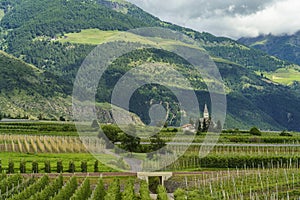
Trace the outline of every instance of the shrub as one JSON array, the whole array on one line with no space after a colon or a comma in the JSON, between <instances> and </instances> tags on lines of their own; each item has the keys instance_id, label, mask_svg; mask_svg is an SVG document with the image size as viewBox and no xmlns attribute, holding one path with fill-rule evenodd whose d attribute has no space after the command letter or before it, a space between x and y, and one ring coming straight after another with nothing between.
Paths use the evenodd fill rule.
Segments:
<instances>
[{"instance_id":1,"label":"shrub","mask_svg":"<svg viewBox=\"0 0 300 200\"><path fill-rule=\"evenodd\" d=\"M98 120L93 120L92 125L91 123L91 128L93 128L97 130L99 129L99 125L97 121Z\"/></svg>"},{"instance_id":2,"label":"shrub","mask_svg":"<svg viewBox=\"0 0 300 200\"><path fill-rule=\"evenodd\" d=\"M103 180L104 179L100 178L97 186L96 186L94 194L92 199L95 200L104 200L104 198L106 194L106 192L104 186Z\"/></svg>"},{"instance_id":3,"label":"shrub","mask_svg":"<svg viewBox=\"0 0 300 200\"><path fill-rule=\"evenodd\" d=\"M115 179L108 189L107 193L104 199L105 200L122 200L122 198L120 190L120 183L119 179Z\"/></svg>"},{"instance_id":4,"label":"shrub","mask_svg":"<svg viewBox=\"0 0 300 200\"><path fill-rule=\"evenodd\" d=\"M174 199L177 200L186 200L186 197L185 190L184 190L180 188L178 189L174 192Z\"/></svg>"},{"instance_id":5,"label":"shrub","mask_svg":"<svg viewBox=\"0 0 300 200\"><path fill-rule=\"evenodd\" d=\"M201 199L200 194L196 191L190 191L192 192L188 192L188 196L187 199L190 200L197 200Z\"/></svg>"},{"instance_id":6,"label":"shrub","mask_svg":"<svg viewBox=\"0 0 300 200\"><path fill-rule=\"evenodd\" d=\"M157 189L158 197L157 195L157 200L168 200L167 192L166 191L165 187L164 187L161 185L159 185Z\"/></svg>"},{"instance_id":7,"label":"shrub","mask_svg":"<svg viewBox=\"0 0 300 200\"><path fill-rule=\"evenodd\" d=\"M52 198L52 200L66 200L71 198L76 190L78 186L77 180L76 177L72 177L66 185L61 189L57 195Z\"/></svg>"},{"instance_id":8,"label":"shrub","mask_svg":"<svg viewBox=\"0 0 300 200\"><path fill-rule=\"evenodd\" d=\"M90 183L89 179L86 178L84 182L82 183L81 187L77 190L76 191L74 195L72 196L71 200L87 200L90 196L92 192L90 187Z\"/></svg>"},{"instance_id":9,"label":"shrub","mask_svg":"<svg viewBox=\"0 0 300 200\"><path fill-rule=\"evenodd\" d=\"M12 175L10 176L6 176L5 174L1 177L2 179L0 183L1 197L1 199L9 199L7 198L6 198L2 195L9 195L9 191L10 191L16 186L23 181L23 177L19 174Z\"/></svg>"},{"instance_id":10,"label":"shrub","mask_svg":"<svg viewBox=\"0 0 300 200\"><path fill-rule=\"evenodd\" d=\"M62 187L63 185L63 178L61 174L60 176L55 179L52 183L51 185L50 185L40 192L35 194L36 195L31 196L30 200L42 200L51 199L51 197L55 196Z\"/></svg>"},{"instance_id":11,"label":"shrub","mask_svg":"<svg viewBox=\"0 0 300 200\"><path fill-rule=\"evenodd\" d=\"M28 199L33 195L40 192L49 184L50 180L48 176L44 176L38 180L33 184L28 187L26 187L26 189L15 195L14 195L12 199L15 200L21 200Z\"/></svg>"},{"instance_id":12,"label":"shrub","mask_svg":"<svg viewBox=\"0 0 300 200\"><path fill-rule=\"evenodd\" d=\"M134 190L134 185L133 181L129 181L126 185L123 193L122 194L122 200L136 200L136 198Z\"/></svg>"},{"instance_id":13,"label":"shrub","mask_svg":"<svg viewBox=\"0 0 300 200\"><path fill-rule=\"evenodd\" d=\"M158 177L149 177L149 189L152 193L156 193L159 185L160 185L160 178Z\"/></svg>"},{"instance_id":14,"label":"shrub","mask_svg":"<svg viewBox=\"0 0 300 200\"><path fill-rule=\"evenodd\" d=\"M250 133L251 135L260 136L263 134L261 132L258 128L254 127L250 129Z\"/></svg>"},{"instance_id":15,"label":"shrub","mask_svg":"<svg viewBox=\"0 0 300 200\"><path fill-rule=\"evenodd\" d=\"M286 136L291 137L294 136L290 133L286 131L282 131L280 134L280 136Z\"/></svg>"},{"instance_id":16,"label":"shrub","mask_svg":"<svg viewBox=\"0 0 300 200\"><path fill-rule=\"evenodd\" d=\"M178 132L178 129L177 128L173 128L171 131L171 132L176 133Z\"/></svg>"},{"instance_id":17,"label":"shrub","mask_svg":"<svg viewBox=\"0 0 300 200\"><path fill-rule=\"evenodd\" d=\"M149 187L146 181L142 181L140 185L140 192L139 190L140 194L140 199L145 200L151 200L149 189Z\"/></svg>"}]
</instances>

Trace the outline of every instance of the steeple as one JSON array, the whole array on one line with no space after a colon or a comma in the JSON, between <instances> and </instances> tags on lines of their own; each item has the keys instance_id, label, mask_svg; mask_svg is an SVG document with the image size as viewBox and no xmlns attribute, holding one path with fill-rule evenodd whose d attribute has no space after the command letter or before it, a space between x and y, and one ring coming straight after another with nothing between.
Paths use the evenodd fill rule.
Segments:
<instances>
[{"instance_id":1,"label":"steeple","mask_svg":"<svg viewBox=\"0 0 300 200\"><path fill-rule=\"evenodd\" d=\"M204 119L209 119L209 112L207 106L207 104L205 104L204 111L203 115Z\"/></svg>"}]
</instances>

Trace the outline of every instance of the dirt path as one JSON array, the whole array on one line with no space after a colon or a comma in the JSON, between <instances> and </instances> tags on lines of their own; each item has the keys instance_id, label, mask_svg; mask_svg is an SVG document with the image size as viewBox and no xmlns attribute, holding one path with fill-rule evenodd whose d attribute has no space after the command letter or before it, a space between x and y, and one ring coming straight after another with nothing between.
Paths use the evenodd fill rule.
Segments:
<instances>
[{"instance_id":1,"label":"dirt path","mask_svg":"<svg viewBox=\"0 0 300 200\"><path fill-rule=\"evenodd\" d=\"M70 177L74 176L83 177L89 176L90 177L137 177L137 173L123 172L99 172L97 173L94 172L90 173L62 173L62 176L66 177ZM22 174L22 176L26 177L30 177L32 176L37 177L41 177L45 175L44 173L40 173L36 174ZM50 177L56 177L60 175L59 173L49 173L51 174L46 174Z\"/></svg>"}]
</instances>

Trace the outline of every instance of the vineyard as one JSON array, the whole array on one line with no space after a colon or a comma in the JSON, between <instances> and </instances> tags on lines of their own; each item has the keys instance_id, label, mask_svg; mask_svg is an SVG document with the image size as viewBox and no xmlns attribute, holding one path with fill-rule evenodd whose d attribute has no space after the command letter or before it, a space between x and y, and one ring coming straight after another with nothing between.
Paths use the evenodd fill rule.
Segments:
<instances>
[{"instance_id":1,"label":"vineyard","mask_svg":"<svg viewBox=\"0 0 300 200\"><path fill-rule=\"evenodd\" d=\"M70 177L64 177L60 174L55 178L50 178L49 176L45 175L39 178L34 176L26 178L19 174L8 176L2 173L0 181L0 198L10 200L22 200L26 199L35 200L64 200L68 199L75 200L110 200L114 199L119 200L140 199L151 200L147 182L131 179L119 179L113 178L106 179L94 177L78 177L74 176ZM164 195L166 195L166 191L164 188Z\"/></svg>"},{"instance_id":2,"label":"vineyard","mask_svg":"<svg viewBox=\"0 0 300 200\"><path fill-rule=\"evenodd\" d=\"M261 168L257 170L250 169L221 171L215 172L208 172L192 175L177 175L165 182L165 186L149 184L144 181L134 178L92 177L75 177L77 176L66 177L59 175L52 177L46 175L39 177L33 176L24 177L19 174L11 175L2 174L0 178L0 198L3 199L15 200L19 199L42 200L63 200L67 199L90 200L110 200L114 199L119 200L150 200L154 198L165 200L169 199L182 200L186 199L193 200L207 199L216 200L238 200L243 199L247 200L260 199L298 199L300 192L300 175L299 169L292 168L270 169ZM150 194L149 187L156 187L157 195Z\"/></svg>"},{"instance_id":3,"label":"vineyard","mask_svg":"<svg viewBox=\"0 0 300 200\"><path fill-rule=\"evenodd\" d=\"M160 179L149 179L149 183L137 179L135 174L121 174L120 169L129 169L126 160L117 160L111 155L106 153L104 141L98 137L86 135L79 137L73 124L49 122L45 123L0 123L0 199L28 199L32 200L39 199L57 199L61 200L72 199L134 200L151 199L199 200L204 199L212 200L265 199L299 199L300 193L300 153L299 136L296 132L291 136L281 136L277 133L265 133L261 136L252 136L248 134L233 134L225 133L220 136L219 142L206 157L200 158L199 153L204 146L199 145L205 135L197 135L193 144L189 146L186 152L173 163L165 166L160 170L173 172L174 176L160 185ZM186 149L187 136L179 132L179 139L177 143L170 143L166 148L166 153L162 162L168 163L176 153ZM144 155L132 152L129 156L145 160L143 164L144 170L157 164L155 159L148 158ZM162 139L166 142L170 142L179 129L167 128L161 131ZM149 140L142 137L141 140L145 146L149 145ZM89 126L85 127L86 133L93 131ZM142 129L140 135L148 135ZM102 158L100 162L94 156ZM113 178L114 174L120 178ZM90 154L88 148L94 155Z\"/></svg>"},{"instance_id":4,"label":"vineyard","mask_svg":"<svg viewBox=\"0 0 300 200\"><path fill-rule=\"evenodd\" d=\"M200 176L178 177L172 178L172 182L176 184L180 189L174 192L175 199L179 200L188 199L196 200L201 199L210 199L218 200L222 199L227 200L238 200L243 199L247 200L266 199L299 199L300 193L300 175L299 169L292 168L268 169L261 168L257 170L250 169L244 170L236 170L224 172L214 172L203 174Z\"/></svg>"}]
</instances>

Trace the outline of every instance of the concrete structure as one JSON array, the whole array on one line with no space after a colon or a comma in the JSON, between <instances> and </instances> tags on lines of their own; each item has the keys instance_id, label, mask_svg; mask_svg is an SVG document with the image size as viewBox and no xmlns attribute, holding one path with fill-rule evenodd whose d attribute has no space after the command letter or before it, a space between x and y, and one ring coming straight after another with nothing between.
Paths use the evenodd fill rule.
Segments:
<instances>
[{"instance_id":1,"label":"concrete structure","mask_svg":"<svg viewBox=\"0 0 300 200\"><path fill-rule=\"evenodd\" d=\"M164 187L164 182L169 179L173 176L173 173L171 172L138 172L137 175L138 178L142 180L145 180L148 184L149 182L149 177L159 177L161 181L161 183Z\"/></svg>"}]
</instances>

